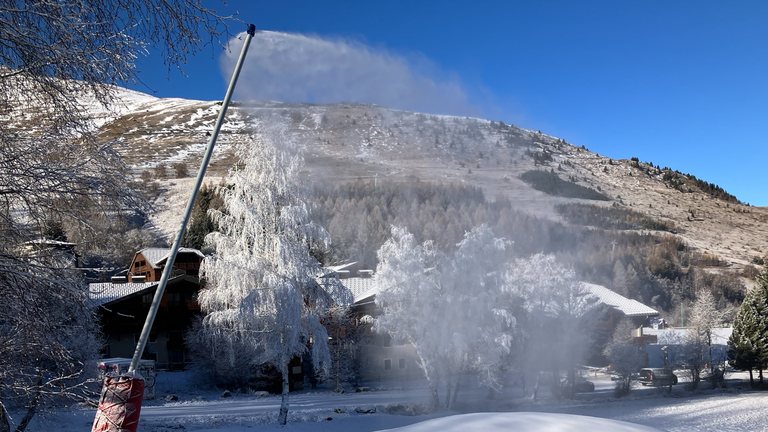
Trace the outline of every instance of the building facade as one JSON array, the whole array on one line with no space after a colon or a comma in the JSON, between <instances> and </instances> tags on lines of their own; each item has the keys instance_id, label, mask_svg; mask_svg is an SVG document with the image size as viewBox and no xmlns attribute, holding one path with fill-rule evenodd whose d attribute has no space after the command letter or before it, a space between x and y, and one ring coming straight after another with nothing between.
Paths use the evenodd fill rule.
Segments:
<instances>
[{"instance_id":1,"label":"building facade","mask_svg":"<svg viewBox=\"0 0 768 432\"><path fill-rule=\"evenodd\" d=\"M91 301L98 312L105 341L104 357L132 357L171 249L149 248L136 253L126 277L114 277L111 282L89 284L89 293ZM190 362L189 353L184 342L184 334L201 313L197 298L202 283L198 277L200 265L204 256L200 251L181 247L153 324L143 358L156 360L158 369L182 369Z\"/></svg>"}]
</instances>

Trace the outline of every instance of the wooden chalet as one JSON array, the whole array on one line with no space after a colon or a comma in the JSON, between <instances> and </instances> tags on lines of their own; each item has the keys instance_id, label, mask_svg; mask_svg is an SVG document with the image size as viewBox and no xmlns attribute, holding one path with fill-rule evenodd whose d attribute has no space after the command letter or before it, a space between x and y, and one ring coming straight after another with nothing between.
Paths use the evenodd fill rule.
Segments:
<instances>
[{"instance_id":1,"label":"wooden chalet","mask_svg":"<svg viewBox=\"0 0 768 432\"><path fill-rule=\"evenodd\" d=\"M170 248L146 248L136 253L129 268L127 282L146 282L159 281L171 250ZM178 251L173 267L175 276L181 274L198 278L200 265L205 255L199 250L181 247Z\"/></svg>"},{"instance_id":2,"label":"wooden chalet","mask_svg":"<svg viewBox=\"0 0 768 432\"><path fill-rule=\"evenodd\" d=\"M100 316L102 331L106 339L104 357L124 357L131 358L159 283L170 249L150 248L137 252L130 266L127 277L114 277L111 282L89 284L90 299ZM197 296L202 284L198 276L203 254L195 249L181 248L152 327L144 358L156 360L158 369L180 369L190 362L188 351L184 343L184 333L200 314Z\"/></svg>"}]
</instances>

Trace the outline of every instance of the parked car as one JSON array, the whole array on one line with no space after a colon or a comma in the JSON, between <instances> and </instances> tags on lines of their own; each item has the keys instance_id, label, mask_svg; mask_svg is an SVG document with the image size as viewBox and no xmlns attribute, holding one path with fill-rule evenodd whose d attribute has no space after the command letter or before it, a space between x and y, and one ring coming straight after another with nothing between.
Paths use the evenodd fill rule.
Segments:
<instances>
[{"instance_id":1,"label":"parked car","mask_svg":"<svg viewBox=\"0 0 768 432\"><path fill-rule=\"evenodd\" d=\"M584 381L577 381L575 385L575 392L578 393L594 392L595 388L594 383L590 381L586 380L582 380Z\"/></svg>"},{"instance_id":2,"label":"parked car","mask_svg":"<svg viewBox=\"0 0 768 432\"><path fill-rule=\"evenodd\" d=\"M638 377L638 382L645 386L654 385L661 386L670 385L675 385L679 382L677 376L673 373L662 368L644 368L640 370Z\"/></svg>"},{"instance_id":3,"label":"parked car","mask_svg":"<svg viewBox=\"0 0 768 432\"><path fill-rule=\"evenodd\" d=\"M578 373L575 378L575 382L573 388L575 393L581 393L594 392L595 388L594 383L586 379ZM561 382L561 387L566 386L568 380L564 379Z\"/></svg>"}]
</instances>

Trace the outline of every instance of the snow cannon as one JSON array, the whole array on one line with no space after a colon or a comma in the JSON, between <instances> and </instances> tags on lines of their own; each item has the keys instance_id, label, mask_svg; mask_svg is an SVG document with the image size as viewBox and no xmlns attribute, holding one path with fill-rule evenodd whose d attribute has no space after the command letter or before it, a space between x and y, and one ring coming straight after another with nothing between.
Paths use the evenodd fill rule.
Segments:
<instances>
[{"instance_id":1,"label":"snow cannon","mask_svg":"<svg viewBox=\"0 0 768 432\"><path fill-rule=\"evenodd\" d=\"M178 231L166 261L166 265L155 293L127 373L119 375L108 374L105 378L98 410L91 432L136 432L138 423L145 385L143 377L137 371L152 327L169 279L194 204L210 161L217 138L220 131L251 41L255 35L256 30L255 25L249 24L240 55L209 141L190 197Z\"/></svg>"},{"instance_id":2,"label":"snow cannon","mask_svg":"<svg viewBox=\"0 0 768 432\"><path fill-rule=\"evenodd\" d=\"M136 372L129 372L120 375L113 373L109 373L105 376L97 413L92 428L92 432L136 432L138 425L145 386L145 382L142 376Z\"/></svg>"}]
</instances>

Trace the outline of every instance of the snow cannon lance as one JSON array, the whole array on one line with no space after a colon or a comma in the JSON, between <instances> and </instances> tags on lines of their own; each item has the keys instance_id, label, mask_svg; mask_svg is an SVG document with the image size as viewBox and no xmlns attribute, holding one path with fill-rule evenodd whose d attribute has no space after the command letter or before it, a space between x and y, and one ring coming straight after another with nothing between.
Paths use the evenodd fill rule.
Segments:
<instances>
[{"instance_id":1,"label":"snow cannon lance","mask_svg":"<svg viewBox=\"0 0 768 432\"><path fill-rule=\"evenodd\" d=\"M163 295L167 285L183 236L208 165L228 107L230 102L252 38L256 35L255 25L250 24L246 33L242 49L225 96L206 150L182 220L174 241L158 286L155 293L143 328L127 373L120 375L109 373L104 380L98 409L91 432L136 432L138 424L145 386L143 377L136 371L146 344Z\"/></svg>"}]
</instances>

